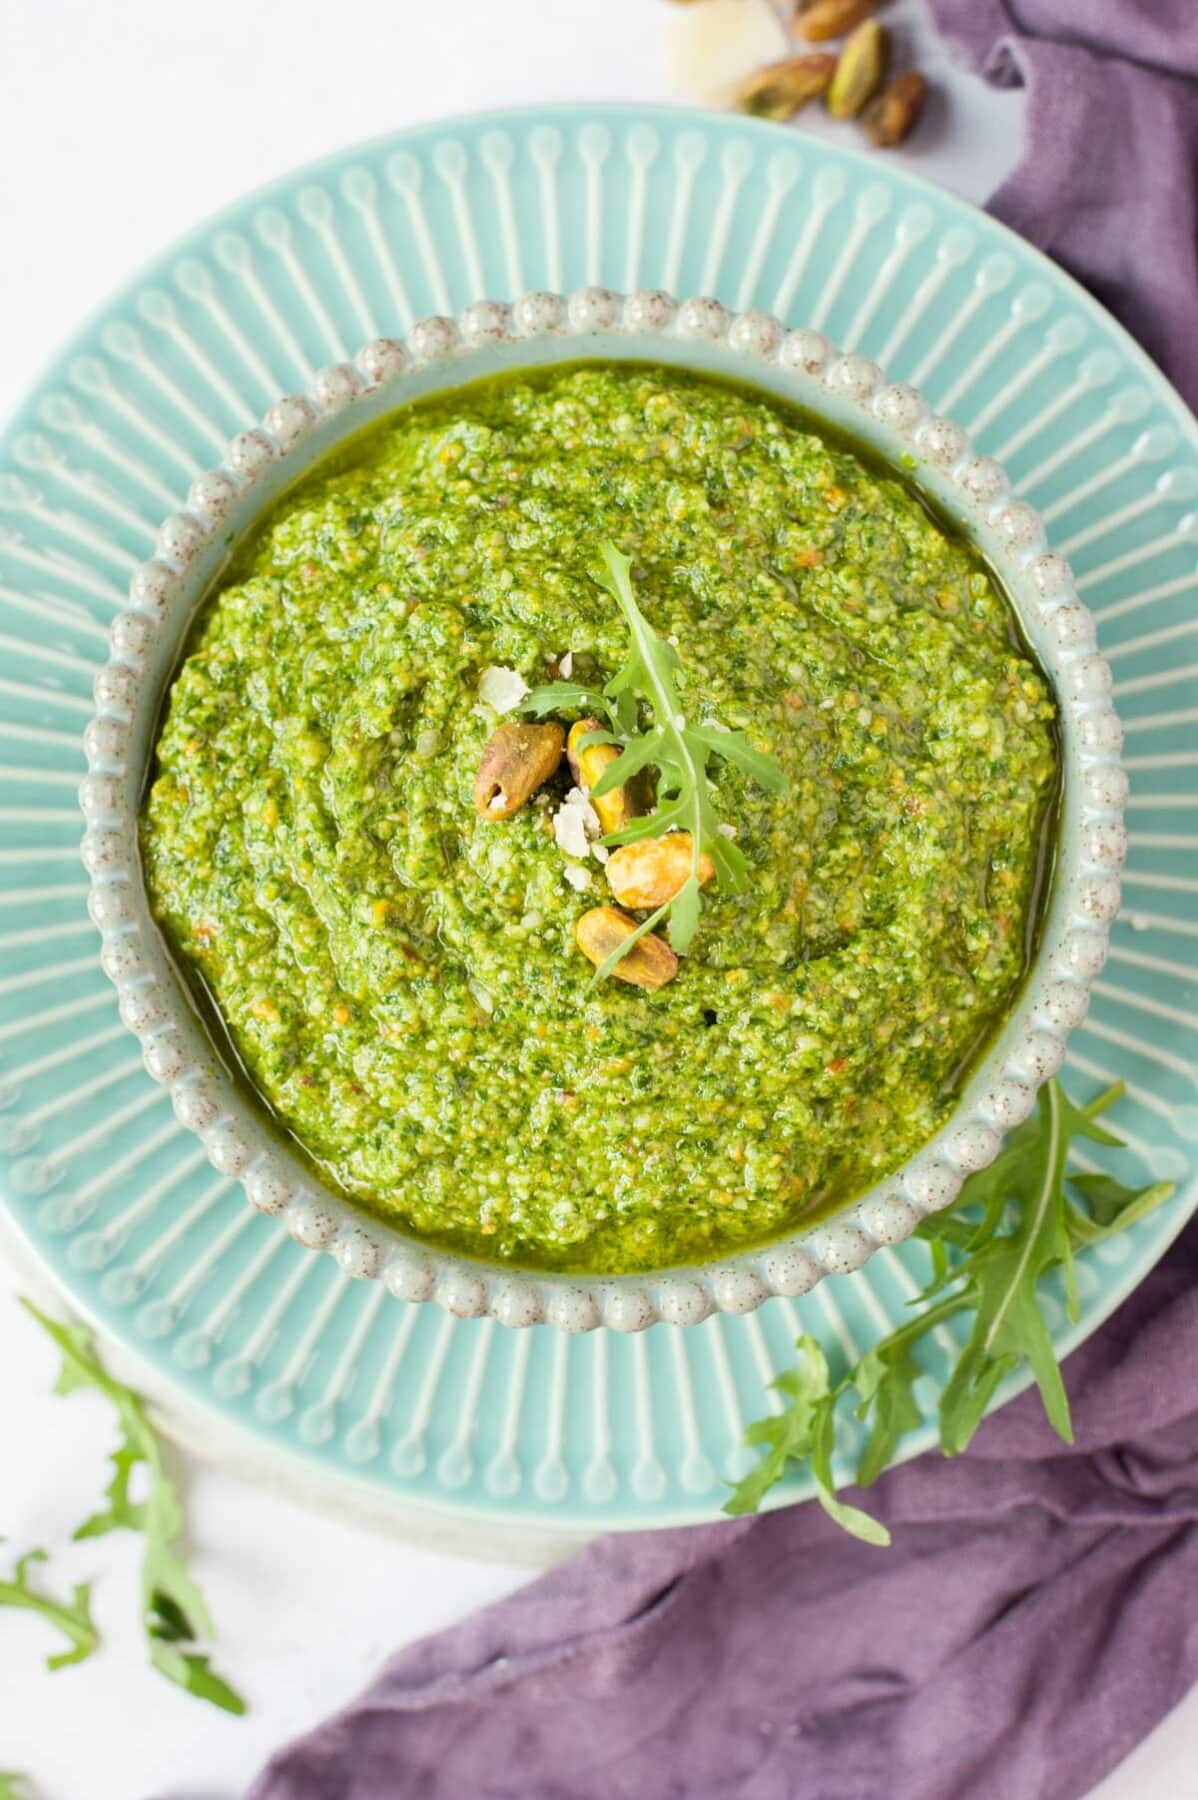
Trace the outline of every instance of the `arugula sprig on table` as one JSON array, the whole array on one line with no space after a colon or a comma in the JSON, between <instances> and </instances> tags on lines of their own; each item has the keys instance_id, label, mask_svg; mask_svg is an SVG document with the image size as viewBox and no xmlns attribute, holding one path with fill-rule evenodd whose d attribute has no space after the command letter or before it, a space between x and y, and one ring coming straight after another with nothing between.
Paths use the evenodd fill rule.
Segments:
<instances>
[{"instance_id":1,"label":"arugula sprig on table","mask_svg":"<svg viewBox=\"0 0 1198 1800\"><path fill-rule=\"evenodd\" d=\"M931 1247L932 1272L909 1321L875 1345L835 1382L819 1344L809 1335L797 1340L798 1364L772 1383L785 1402L779 1411L749 1426L744 1441L764 1449L763 1457L735 1488L723 1510L734 1515L754 1512L793 1462L808 1467L821 1505L844 1529L872 1544L888 1545L890 1535L878 1521L837 1497L831 1466L837 1411L844 1403L869 1430L854 1478L866 1487L894 1460L904 1434L922 1421L914 1386L925 1374L915 1347L957 1315L973 1315L969 1333L939 1394L939 1441L946 1456L966 1449L999 1385L1024 1364L1031 1370L1052 1426L1064 1441L1072 1442L1070 1411L1053 1343L1041 1306L1040 1283L1053 1270L1063 1271L1068 1318L1075 1322L1080 1311L1073 1259L1077 1250L1110 1237L1142 1219L1171 1195L1173 1184L1158 1182L1132 1189L1109 1175L1070 1170L1069 1152L1078 1137L1117 1147L1122 1141L1096 1121L1124 1092L1118 1082L1084 1107L1077 1107L1054 1079L1043 1088L1036 1113L1012 1132L994 1163L967 1180L956 1205L923 1221L917 1232Z\"/></svg>"},{"instance_id":2,"label":"arugula sprig on table","mask_svg":"<svg viewBox=\"0 0 1198 1800\"><path fill-rule=\"evenodd\" d=\"M607 718L609 728L586 733L579 748L605 742L620 749L591 792L598 797L626 784L645 769L656 770L656 803L653 809L600 840L610 847L661 836L672 829L690 832L691 866L686 882L671 899L651 913L598 969L596 979L603 979L639 939L665 921L671 947L680 954L690 946L699 922L702 900L700 866L704 853L714 862L717 880L730 892L745 891L751 869L745 854L722 829L708 765L714 757L740 768L768 792L785 792L787 780L775 757L754 747L746 734L711 723L688 723L676 683L682 662L674 645L655 631L638 604L631 581L631 560L610 543L601 545L602 567L593 578L616 601L629 632L628 656L617 674L600 690L578 682L560 681L537 687L526 696L520 710L536 717L577 710ZM641 728L641 707L647 708L653 723Z\"/></svg>"},{"instance_id":3,"label":"arugula sprig on table","mask_svg":"<svg viewBox=\"0 0 1198 1800\"><path fill-rule=\"evenodd\" d=\"M100 1637L91 1615L91 1584L75 1584L70 1600L59 1600L31 1580L30 1567L48 1561L45 1549L29 1550L17 1559L11 1577L0 1579L0 1606L28 1611L42 1618L62 1635L69 1647L47 1654L46 1667L52 1671L86 1660L100 1644ZM0 1800L33 1800L27 1776L19 1771L0 1771Z\"/></svg>"},{"instance_id":4,"label":"arugula sprig on table","mask_svg":"<svg viewBox=\"0 0 1198 1800\"><path fill-rule=\"evenodd\" d=\"M142 1620L153 1666L184 1690L234 1714L245 1712L245 1702L211 1666L208 1657L190 1646L212 1634L212 1624L200 1591L186 1570L179 1548L185 1524L180 1493L142 1397L110 1375L99 1360L91 1333L85 1327L55 1322L27 1300L22 1303L56 1343L63 1357L55 1391L62 1396L86 1387L101 1393L116 1410L121 1435L103 1505L73 1533L78 1541L124 1528L142 1533L145 1543L141 1574ZM41 1613L67 1633L75 1648L50 1659L51 1669L84 1659L100 1641L90 1618L88 1586L77 1587L70 1608L51 1601L28 1583L28 1565L45 1554L36 1550L18 1561L14 1583L0 1583L0 1604L24 1605ZM135 1470L144 1469L145 1498L131 1497Z\"/></svg>"},{"instance_id":5,"label":"arugula sprig on table","mask_svg":"<svg viewBox=\"0 0 1198 1800\"><path fill-rule=\"evenodd\" d=\"M86 1660L101 1642L90 1611L91 1585L76 1584L69 1601L57 1599L30 1578L31 1567L48 1561L46 1550L32 1549L18 1558L10 1579L0 1578L0 1606L28 1610L43 1618L63 1635L70 1647L47 1655L46 1664L51 1671ZM0 1776L0 1781L21 1779L15 1776ZM0 1800L4 1791L0 1786Z\"/></svg>"}]
</instances>

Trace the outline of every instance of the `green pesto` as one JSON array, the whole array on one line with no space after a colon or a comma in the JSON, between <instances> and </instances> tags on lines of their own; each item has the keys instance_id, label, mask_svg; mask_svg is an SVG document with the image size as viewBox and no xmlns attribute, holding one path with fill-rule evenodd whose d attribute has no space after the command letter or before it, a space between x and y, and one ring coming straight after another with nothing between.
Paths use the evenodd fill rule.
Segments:
<instances>
[{"instance_id":1,"label":"green pesto","mask_svg":"<svg viewBox=\"0 0 1198 1800\"><path fill-rule=\"evenodd\" d=\"M962 1072L1009 1006L1025 968L1044 835L1058 776L1053 702L1044 677L1020 646L1008 605L969 549L946 533L912 492L761 394L661 369L592 364L484 384L394 415L282 499L201 616L170 695L141 832L151 903L182 965L209 992L244 1068L280 1123L343 1192L427 1238L510 1263L607 1272L679 1263L771 1237L862 1192L923 1144L951 1110ZM701 927L675 981L653 993L613 980L598 985L572 939L577 917L611 897L594 862L589 893L569 886L549 816L568 774L507 823L475 816L472 780L497 716L477 695L481 670L514 667L534 686L567 649L582 680L606 679L624 660L626 633L612 601L588 576L605 538L633 556L639 602L657 631L677 638L687 714L744 729L783 764L790 791L779 798L719 764L720 811L753 865L747 894L705 889Z\"/></svg>"}]
</instances>

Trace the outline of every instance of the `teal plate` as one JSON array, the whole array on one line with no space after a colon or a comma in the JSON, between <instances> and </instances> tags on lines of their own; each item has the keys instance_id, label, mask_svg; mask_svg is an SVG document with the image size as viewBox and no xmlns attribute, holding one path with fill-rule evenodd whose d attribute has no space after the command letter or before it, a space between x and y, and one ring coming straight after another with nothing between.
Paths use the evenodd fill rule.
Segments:
<instances>
[{"instance_id":1,"label":"teal plate","mask_svg":"<svg viewBox=\"0 0 1198 1800\"><path fill-rule=\"evenodd\" d=\"M857 1354L900 1319L925 1272L925 1248L908 1241L795 1301L772 1299L756 1314L630 1336L517 1331L405 1304L303 1249L207 1164L119 1022L86 909L75 797L92 681L130 572L189 485L275 399L374 336L403 333L416 317L534 288L655 286L773 312L873 357L963 424L1046 518L1054 546L1071 558L1114 671L1132 784L1126 902L1087 1022L1072 1035L1066 1080L1078 1096L1125 1076L1116 1169L1178 1180L1179 1194L1150 1220L1080 1258L1081 1323L1068 1328L1058 1293L1047 1300L1062 1354L1093 1329L1158 1257L1195 1205L1198 886L1198 579L1198 437L1192 417L1129 338L1068 278L997 224L903 171L761 123L677 110L598 106L528 110L419 128L339 155L259 192L179 243L118 295L63 353L11 424L0 458L0 1185L10 1220L76 1306L177 1391L268 1445L381 1496L555 1531L650 1526L712 1517L746 1457L739 1440L800 1330L816 1333L835 1361ZM930 1418L902 1447L911 1455L934 1441Z\"/></svg>"}]
</instances>

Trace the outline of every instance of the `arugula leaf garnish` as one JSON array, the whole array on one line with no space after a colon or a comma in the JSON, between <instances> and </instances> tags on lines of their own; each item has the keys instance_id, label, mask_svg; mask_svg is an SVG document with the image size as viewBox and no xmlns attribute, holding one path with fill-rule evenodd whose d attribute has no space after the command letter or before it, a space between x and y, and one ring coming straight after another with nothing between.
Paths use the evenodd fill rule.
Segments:
<instances>
[{"instance_id":1,"label":"arugula leaf garnish","mask_svg":"<svg viewBox=\"0 0 1198 1800\"><path fill-rule=\"evenodd\" d=\"M231 1713L244 1714L246 1704L200 1652L182 1647L212 1634L212 1624L201 1593L187 1571L178 1548L185 1522L180 1492L166 1460L164 1447L150 1420L144 1399L109 1374L98 1359L92 1335L84 1326L55 1322L27 1300L21 1302L57 1344L63 1360L55 1391L64 1396L84 1387L99 1391L116 1409L121 1440L112 1457L113 1473L105 1493L107 1504L88 1518L73 1535L78 1539L96 1537L120 1528L140 1532L145 1540L141 1575L142 1617L152 1665L177 1685ZM130 1493L133 1474L144 1466L146 1483L144 1500L134 1501Z\"/></svg>"},{"instance_id":2,"label":"arugula leaf garnish","mask_svg":"<svg viewBox=\"0 0 1198 1800\"><path fill-rule=\"evenodd\" d=\"M17 1560L13 1574L9 1580L0 1579L0 1605L26 1609L39 1615L62 1632L70 1647L47 1655L47 1668L54 1670L84 1661L98 1646L100 1640L90 1612L91 1584L76 1584L69 1601L59 1601L31 1582L29 1572L32 1565L47 1562L47 1553L41 1548L28 1551ZM11 1782L21 1780L21 1776L9 1775L0 1778ZM0 1800L4 1795L0 1786Z\"/></svg>"},{"instance_id":3,"label":"arugula leaf garnish","mask_svg":"<svg viewBox=\"0 0 1198 1800\"><path fill-rule=\"evenodd\" d=\"M870 1542L881 1544L890 1542L885 1528L866 1514L838 1500L831 1469L836 1400L841 1388L832 1386L827 1362L819 1342L806 1334L798 1339L799 1361L797 1367L780 1375L771 1385L787 1397L789 1404L779 1412L748 1426L744 1442L770 1446L758 1465L740 1482L723 1510L733 1516L756 1511L765 1493L782 1477L788 1459L806 1461L816 1482L817 1496L823 1509L847 1531Z\"/></svg>"},{"instance_id":4,"label":"arugula leaf garnish","mask_svg":"<svg viewBox=\"0 0 1198 1800\"><path fill-rule=\"evenodd\" d=\"M597 970L596 979L604 979L640 938L664 922L672 949L682 953L689 947L699 923L702 901L700 870L703 854L710 856L719 882L730 892L745 891L750 865L744 853L722 829L708 767L714 757L740 769L770 793L785 793L787 780L775 757L754 747L744 731L725 730L709 721L694 726L687 721L675 679L682 666L676 647L653 629L637 602L631 580L631 560L609 542L600 546L604 567L593 577L617 603L629 631L629 651L623 666L601 691L576 682L560 681L536 688L525 697L520 710L540 718L555 712L580 711L606 717L611 729L586 734L580 747L601 741L619 746L620 754L607 766L592 792L600 797L651 766L658 776L655 808L602 838L611 848L678 830L691 834L691 866L686 882L670 900L650 914ZM639 724L642 705L653 721L645 730Z\"/></svg>"},{"instance_id":5,"label":"arugula leaf garnish","mask_svg":"<svg viewBox=\"0 0 1198 1800\"><path fill-rule=\"evenodd\" d=\"M1119 1082L1084 1107L1075 1106L1055 1079L1042 1088L1037 1113L1012 1132L994 1164L968 1179L955 1206L922 1221L917 1234L930 1244L932 1275L913 1305L921 1309L907 1322L873 1346L835 1383L816 1340L798 1339L799 1364L772 1384L789 1402L781 1411L748 1427L744 1442L768 1447L760 1462L735 1487L723 1510L734 1515L755 1511L791 1461L808 1467L821 1504L846 1530L870 1543L887 1545L890 1536L879 1522L838 1500L830 1466L837 1407L856 1398L855 1417L869 1428L855 1471L856 1483L867 1487L893 1461L903 1436L923 1418L914 1390L917 1380L931 1378L915 1355L916 1346L954 1315L973 1314L970 1332L942 1388L938 1404L940 1445L947 1456L966 1449L1000 1383L1023 1364L1031 1370L1052 1427L1065 1442L1073 1441L1069 1407L1051 1336L1040 1303L1040 1283L1052 1270L1063 1270L1068 1318L1075 1321L1080 1311L1073 1264L1075 1251L1136 1223L1173 1194L1173 1184L1158 1182L1132 1190L1108 1175L1069 1170L1068 1156L1077 1137L1119 1147L1122 1141L1096 1121L1124 1092Z\"/></svg>"}]
</instances>

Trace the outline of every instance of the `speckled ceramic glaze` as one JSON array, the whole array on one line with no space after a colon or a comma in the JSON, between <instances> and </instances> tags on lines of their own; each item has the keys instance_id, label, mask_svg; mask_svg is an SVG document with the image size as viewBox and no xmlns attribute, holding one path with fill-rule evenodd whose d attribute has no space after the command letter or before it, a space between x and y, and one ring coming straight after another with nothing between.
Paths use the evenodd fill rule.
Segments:
<instances>
[{"instance_id":1,"label":"speckled ceramic glaze","mask_svg":"<svg viewBox=\"0 0 1198 1800\"><path fill-rule=\"evenodd\" d=\"M772 313L732 313L715 297L674 298L656 289L622 295L593 285L564 296L545 291L474 302L455 320L438 315L413 322L406 339L381 338L315 374L308 393L278 398L258 425L231 440L221 465L191 482L187 510L170 513L157 530L154 557L132 571L129 606L112 622L110 659L96 679L97 712L83 734L90 769L79 795L88 826L81 853L91 876L90 913L103 935L102 964L118 989L122 1018L140 1040L147 1071L168 1087L176 1118L199 1137L214 1167L241 1180L253 1205L280 1217L299 1244L332 1255L352 1277L380 1277L401 1300L434 1301L460 1318L491 1315L505 1325L640 1330L657 1321L697 1325L713 1312L748 1313L772 1295L802 1295L826 1274L857 1269L877 1247L905 1240L925 1213L954 1200L965 1178L994 1159L1006 1130L1029 1115L1038 1085L1064 1063L1066 1035L1087 1013L1089 983L1105 963L1109 926L1119 909L1127 781L1117 759L1123 734L1110 699L1111 677L1067 563L1048 548L1043 524L997 462L977 455L962 427L934 413L914 386L888 383L879 365L861 354L843 354L816 330L786 329ZM1040 950L1018 1003L946 1125L916 1158L836 1217L755 1250L653 1275L589 1277L522 1271L431 1248L353 1207L316 1183L214 1056L171 970L148 909L137 852L137 811L164 690L197 604L237 538L281 490L348 434L413 399L498 372L579 359L635 358L744 377L826 418L912 473L959 521L1002 577L1059 698L1064 767L1058 859Z\"/></svg>"},{"instance_id":2,"label":"speckled ceramic glaze","mask_svg":"<svg viewBox=\"0 0 1198 1800\"><path fill-rule=\"evenodd\" d=\"M1086 1150L1125 1179L1177 1178L1179 1195L1151 1218L1078 1259L1081 1320L1070 1327L1051 1285L1046 1304L1058 1350L1067 1351L1131 1286L1192 1209L1198 1056L1193 979L1198 900L1196 585L1198 440L1193 421L1140 351L1064 276L994 223L897 169L753 121L680 111L597 107L537 110L424 127L351 151L249 199L173 248L94 319L29 396L0 452L0 1205L29 1250L154 1379L270 1447L385 1496L562 1530L711 1517L797 1331L814 1332L838 1367L898 1322L927 1270L927 1247L906 1233L986 1159L1069 1045L1065 1079L1080 1098L1122 1075L1129 1085L1112 1118L1130 1148ZM945 1135L874 1197L793 1243L695 1271L588 1284L509 1276L423 1251L328 1200L258 1131L168 980L132 858L132 816L156 695L188 612L219 564L222 544L344 432L415 395L506 366L612 353L729 371L794 397L916 468L1004 571L1062 701L1068 763L1062 865L1034 984ZM1129 899L1115 921L1125 795L1107 664L1128 744ZM87 880L79 866L78 786L87 731ZM933 1363L951 1354L955 1320L927 1351ZM930 1441L928 1421L903 1439L904 1455ZM665 294L715 296L675 308Z\"/></svg>"}]
</instances>

